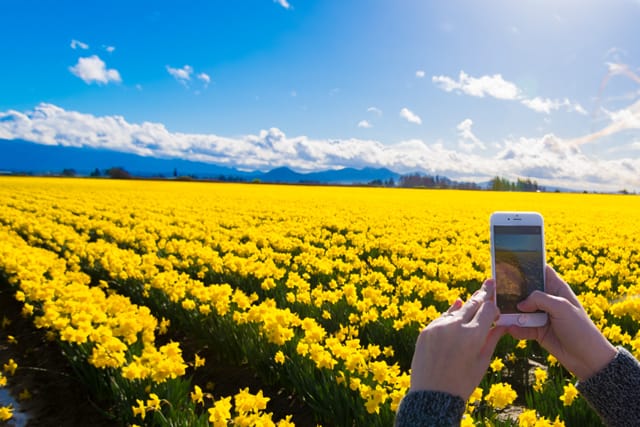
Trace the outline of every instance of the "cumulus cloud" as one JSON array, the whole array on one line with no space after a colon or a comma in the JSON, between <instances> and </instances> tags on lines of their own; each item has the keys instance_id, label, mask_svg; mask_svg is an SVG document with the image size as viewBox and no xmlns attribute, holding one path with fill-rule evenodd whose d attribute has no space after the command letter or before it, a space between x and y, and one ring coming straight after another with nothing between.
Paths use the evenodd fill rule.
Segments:
<instances>
[{"instance_id":1,"label":"cumulus cloud","mask_svg":"<svg viewBox=\"0 0 640 427\"><path fill-rule=\"evenodd\" d=\"M191 80L191 76L193 72L193 68L189 65L185 65L181 68L174 68L167 65L166 68L169 74L182 84L187 84Z\"/></svg>"},{"instance_id":2,"label":"cumulus cloud","mask_svg":"<svg viewBox=\"0 0 640 427\"><path fill-rule=\"evenodd\" d=\"M400 116L406 120L411 123L417 124L421 124L422 122L421 118L417 115L405 107L406 108L402 108L400 112Z\"/></svg>"},{"instance_id":3,"label":"cumulus cloud","mask_svg":"<svg viewBox=\"0 0 640 427\"><path fill-rule=\"evenodd\" d=\"M505 100L511 100L518 99L520 95L520 91L514 83L504 80L500 74L496 74L492 76L483 76L479 78L475 78L468 75L461 70L457 81L447 76L433 76L432 81L442 89L448 92L454 91L461 92L468 95L479 97L489 96Z\"/></svg>"},{"instance_id":4,"label":"cumulus cloud","mask_svg":"<svg viewBox=\"0 0 640 427\"><path fill-rule=\"evenodd\" d=\"M365 120L362 120L356 125L360 128L371 128L372 126L372 125L369 121Z\"/></svg>"},{"instance_id":5,"label":"cumulus cloud","mask_svg":"<svg viewBox=\"0 0 640 427\"><path fill-rule=\"evenodd\" d=\"M70 44L70 47L75 50L78 49L86 50L89 49L89 45L80 41L73 39Z\"/></svg>"},{"instance_id":6,"label":"cumulus cloud","mask_svg":"<svg viewBox=\"0 0 640 427\"><path fill-rule=\"evenodd\" d=\"M203 82L205 86L205 88L207 87L211 80L210 76L206 73L202 72L197 75L197 78Z\"/></svg>"},{"instance_id":7,"label":"cumulus cloud","mask_svg":"<svg viewBox=\"0 0 640 427\"><path fill-rule=\"evenodd\" d=\"M553 111L563 108L567 111L587 115L587 111L578 103L572 102L566 98L562 99L552 99L539 97L529 98L525 97L520 89L513 83L504 79L499 73L492 76L485 75L477 78L468 75L463 71L461 71L457 80L447 76L432 76L432 82L446 92L455 92L477 97L482 97L489 96L497 99L511 101L519 101L523 105L536 112L549 114ZM609 65L610 70L613 66ZM618 69L613 67L617 71Z\"/></svg>"},{"instance_id":8,"label":"cumulus cloud","mask_svg":"<svg viewBox=\"0 0 640 427\"><path fill-rule=\"evenodd\" d=\"M419 171L473 181L485 181L498 174L509 178L526 177L534 179L544 186L559 186L577 189L598 190L640 189L640 157L606 160L585 154L576 142L563 139L551 134L538 138L511 138L501 141L501 149L495 153L482 151L483 155L448 148L442 143L429 143L419 139L406 140L387 145L377 141L350 138L335 140L314 139L306 136L288 136L277 127L261 131L257 134L231 138L210 134L192 134L172 132L160 123L131 123L121 116L99 116L66 110L54 105L42 103L30 111L23 112L12 110L0 113L0 139L22 139L42 144L100 148L163 158L178 158L213 163L248 170L265 170L286 165L301 172L346 167L385 167L403 173ZM472 131L473 122L469 118L458 125L459 137L471 141L479 141Z\"/></svg>"},{"instance_id":9,"label":"cumulus cloud","mask_svg":"<svg viewBox=\"0 0 640 427\"><path fill-rule=\"evenodd\" d=\"M426 74L425 75L425 71L421 70L417 70L415 74L417 78L424 78Z\"/></svg>"},{"instance_id":10,"label":"cumulus cloud","mask_svg":"<svg viewBox=\"0 0 640 427\"><path fill-rule=\"evenodd\" d=\"M290 9L291 7L291 6L287 0L274 0L274 2L279 4L281 6L286 9Z\"/></svg>"},{"instance_id":11,"label":"cumulus cloud","mask_svg":"<svg viewBox=\"0 0 640 427\"><path fill-rule=\"evenodd\" d=\"M580 104L571 102L566 98L562 100L537 97L530 99L522 99L521 103L534 111L549 114L553 111L563 108L571 112L576 112L583 115L587 115L587 112Z\"/></svg>"},{"instance_id":12,"label":"cumulus cloud","mask_svg":"<svg viewBox=\"0 0 640 427\"><path fill-rule=\"evenodd\" d=\"M95 83L100 84L107 84L111 82L120 83L121 79L119 72L115 69L108 69L104 61L103 61L96 55L91 55L93 56L79 58L77 64L69 69L71 73L82 79L87 84Z\"/></svg>"},{"instance_id":13,"label":"cumulus cloud","mask_svg":"<svg viewBox=\"0 0 640 427\"><path fill-rule=\"evenodd\" d=\"M465 151L470 152L477 148L484 150L486 150L486 147L482 141L476 137L472 130L473 121L468 118L463 121L457 125L457 129L459 133L459 137L458 146Z\"/></svg>"},{"instance_id":14,"label":"cumulus cloud","mask_svg":"<svg viewBox=\"0 0 640 427\"><path fill-rule=\"evenodd\" d=\"M191 65L187 64L180 68L175 68L168 65L166 67L167 72L178 82L189 90L192 85L190 84L196 79L201 82L201 87L206 89L211 81L210 75L204 72L196 73L194 69ZM193 92L198 94L200 93L197 89Z\"/></svg>"}]
</instances>

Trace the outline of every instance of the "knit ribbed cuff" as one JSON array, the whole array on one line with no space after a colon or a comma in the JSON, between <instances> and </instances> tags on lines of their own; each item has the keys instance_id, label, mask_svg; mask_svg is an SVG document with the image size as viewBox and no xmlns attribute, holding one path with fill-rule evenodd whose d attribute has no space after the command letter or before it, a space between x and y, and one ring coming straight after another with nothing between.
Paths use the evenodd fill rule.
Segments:
<instances>
[{"instance_id":1,"label":"knit ribbed cuff","mask_svg":"<svg viewBox=\"0 0 640 427\"><path fill-rule=\"evenodd\" d=\"M459 426L465 409L465 403L463 399L445 392L433 391L414 391L407 394L401 402L396 415L395 424L396 427L416 426L435 426L442 427Z\"/></svg>"},{"instance_id":2,"label":"knit ribbed cuff","mask_svg":"<svg viewBox=\"0 0 640 427\"><path fill-rule=\"evenodd\" d=\"M618 347L618 354L607 366L587 380L578 382L576 386L582 395L599 415L606 426L612 427L637 425L637 418L640 413L640 364L624 347Z\"/></svg>"}]
</instances>

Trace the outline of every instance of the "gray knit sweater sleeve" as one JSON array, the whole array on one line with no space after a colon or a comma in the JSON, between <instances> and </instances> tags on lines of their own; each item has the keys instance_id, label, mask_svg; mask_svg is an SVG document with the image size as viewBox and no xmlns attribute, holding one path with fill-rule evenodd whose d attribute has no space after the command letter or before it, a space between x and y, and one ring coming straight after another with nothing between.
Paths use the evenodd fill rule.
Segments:
<instances>
[{"instance_id":1,"label":"gray knit sweater sleeve","mask_svg":"<svg viewBox=\"0 0 640 427\"><path fill-rule=\"evenodd\" d=\"M445 392L433 391L414 391L408 393L403 399L400 404L396 414L395 423L395 427L408 427L429 426L444 427L459 426L465 409L465 403L463 399Z\"/></svg>"},{"instance_id":2,"label":"gray knit sweater sleeve","mask_svg":"<svg viewBox=\"0 0 640 427\"><path fill-rule=\"evenodd\" d=\"M607 426L612 427L638 425L640 417L640 363L624 348L618 346L618 354L608 365L589 379L577 383L577 388Z\"/></svg>"}]
</instances>

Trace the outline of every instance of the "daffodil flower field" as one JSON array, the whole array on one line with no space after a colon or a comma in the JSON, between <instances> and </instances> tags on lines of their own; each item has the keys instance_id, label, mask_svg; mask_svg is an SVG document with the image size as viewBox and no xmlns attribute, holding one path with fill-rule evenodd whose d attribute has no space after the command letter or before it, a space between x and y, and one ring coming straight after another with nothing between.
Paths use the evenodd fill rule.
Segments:
<instances>
[{"instance_id":1,"label":"daffodil flower field","mask_svg":"<svg viewBox=\"0 0 640 427\"><path fill-rule=\"evenodd\" d=\"M592 318L610 341L640 355L640 200L637 196L261 185L190 182L1 177L0 182L0 282L22 305L22 314L59 344L80 379L98 396L110 400L122 425L203 426L294 425L291 416L275 420L269 409L270 396L239 383L235 394L223 396L194 382L193 370L205 370L219 361L248 365L268 383L283 387L310 407L318 424L344 426L389 426L409 384L409 366L417 333L458 298L466 299L490 276L489 215L494 210L536 210L545 217L547 260L572 287ZM502 338L484 380L469 401L462 425L578 426L599 424L597 417L573 387L576 379L535 343ZM166 338L178 330L215 352L216 358L184 360L183 343ZM0 380L0 387L17 367L5 365ZM0 423L11 418L12 407L0 407Z\"/></svg>"}]
</instances>

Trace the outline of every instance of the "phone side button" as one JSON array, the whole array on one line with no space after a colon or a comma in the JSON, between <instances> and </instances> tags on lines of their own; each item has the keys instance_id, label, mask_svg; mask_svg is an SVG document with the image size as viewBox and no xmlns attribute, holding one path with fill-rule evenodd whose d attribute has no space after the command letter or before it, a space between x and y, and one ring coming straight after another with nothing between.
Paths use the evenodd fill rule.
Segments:
<instances>
[{"instance_id":1,"label":"phone side button","mask_svg":"<svg viewBox=\"0 0 640 427\"><path fill-rule=\"evenodd\" d=\"M520 314L517 319L517 323L522 326L527 324L527 315L523 314Z\"/></svg>"}]
</instances>

